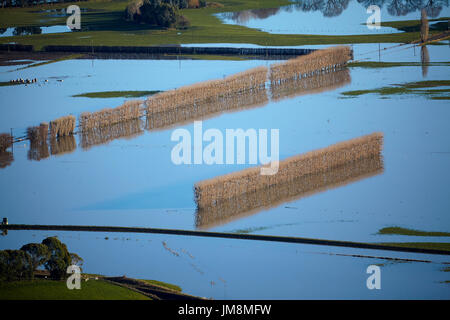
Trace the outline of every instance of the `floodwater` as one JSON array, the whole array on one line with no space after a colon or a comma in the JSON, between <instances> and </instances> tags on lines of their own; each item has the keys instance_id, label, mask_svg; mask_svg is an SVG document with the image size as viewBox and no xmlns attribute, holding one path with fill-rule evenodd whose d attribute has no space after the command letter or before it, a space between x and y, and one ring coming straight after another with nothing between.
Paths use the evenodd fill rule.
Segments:
<instances>
[{"instance_id":1,"label":"floodwater","mask_svg":"<svg viewBox=\"0 0 450 320\"><path fill-rule=\"evenodd\" d=\"M372 15L373 11L367 12L369 5L377 5L380 9L380 21L385 22L389 21L420 20L420 10L423 6L427 11L429 19L433 19L450 16L448 1L434 1L425 3L400 0L380 1L341 0L337 1L324 0L294 0L292 5L276 8L247 10L238 12L229 12L217 14L223 23L240 25L274 34L311 34L334 35L375 34L402 32L394 28L382 26L378 29L368 28L366 24L367 19Z\"/></svg>"},{"instance_id":2,"label":"floodwater","mask_svg":"<svg viewBox=\"0 0 450 320\"><path fill-rule=\"evenodd\" d=\"M54 26L38 27L40 26L22 27L12 27L0 30L0 37L6 37L19 36L39 34L49 34L58 33L71 32L71 29L65 25L52 25Z\"/></svg>"},{"instance_id":3,"label":"floodwater","mask_svg":"<svg viewBox=\"0 0 450 320\"><path fill-rule=\"evenodd\" d=\"M339 181L266 207L257 207L236 217L215 221L210 225L200 225L192 186L199 181L243 169L250 165L175 165L170 158L176 142L170 140L174 129L185 128L193 135L193 121L149 128L144 119L116 127L97 136L87 137L80 135L45 145L31 146L28 141L16 143L0 169L0 200L3 214L14 224L31 224L129 226L237 232L368 242L449 241L448 237L439 238L377 235L379 229L390 226L435 231L447 231L450 226L448 188L450 177L450 136L448 100L430 100L426 95L408 94L383 97L375 93L347 98L343 91L381 88L387 85L426 80L448 80L450 66L430 65L426 73L418 66L369 69L355 67L329 75L305 90L294 87L271 92L257 104L203 117L203 131L213 127L224 133L226 129L280 129L280 160L374 132L383 132L382 167L353 172L352 181ZM448 257L305 245L159 235L38 231L11 231L0 239L0 249L17 248L28 242L41 242L45 237L56 235L85 260L84 272L167 281L181 286L185 292L211 298L291 298L449 298L448 273L442 272ZM119 106L126 98L80 98L73 95L95 91L140 90L166 90L201 81L218 78L261 65L269 65L275 61L125 60L68 60L20 70L15 66L0 67L0 82L21 78L38 78L35 84L0 87L1 103L0 132L9 132L11 127L15 136L23 135L27 127L65 115ZM420 49L389 44L374 45L354 45L356 60L421 62ZM382 272L382 290L367 290L367 266L380 264ZM446 44L427 46L430 62L447 61L450 47ZM433 261L430 263L389 260L385 257Z\"/></svg>"}]
</instances>

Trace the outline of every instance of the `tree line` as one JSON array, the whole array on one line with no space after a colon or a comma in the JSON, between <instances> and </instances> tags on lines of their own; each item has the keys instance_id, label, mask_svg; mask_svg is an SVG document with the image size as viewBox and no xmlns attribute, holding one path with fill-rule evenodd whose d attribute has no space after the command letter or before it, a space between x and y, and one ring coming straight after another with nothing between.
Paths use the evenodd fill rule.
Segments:
<instances>
[{"instance_id":1,"label":"tree line","mask_svg":"<svg viewBox=\"0 0 450 320\"><path fill-rule=\"evenodd\" d=\"M67 267L71 265L77 265L81 267L84 260L75 253L70 253L65 244L55 237L48 237L40 243L29 243L21 247L21 250L0 250L0 281L30 280L34 278L34 273L38 268L43 266L49 273L51 278L56 280L60 280L67 277Z\"/></svg>"}]
</instances>

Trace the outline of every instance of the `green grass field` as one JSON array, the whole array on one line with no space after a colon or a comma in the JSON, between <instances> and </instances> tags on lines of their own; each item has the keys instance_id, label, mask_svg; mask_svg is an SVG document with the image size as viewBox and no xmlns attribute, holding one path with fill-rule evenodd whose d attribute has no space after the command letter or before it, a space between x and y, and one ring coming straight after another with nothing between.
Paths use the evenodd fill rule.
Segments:
<instances>
[{"instance_id":1,"label":"green grass field","mask_svg":"<svg viewBox=\"0 0 450 320\"><path fill-rule=\"evenodd\" d=\"M40 280L33 280L31 281L21 281L2 283L0 285L0 300L148 300L149 298L136 292L107 282L102 280L97 280L81 281L81 290L69 290L66 285L66 281Z\"/></svg>"},{"instance_id":2,"label":"green grass field","mask_svg":"<svg viewBox=\"0 0 450 320\"><path fill-rule=\"evenodd\" d=\"M221 23L220 19L214 16L215 13L264 8L274 8L289 4L288 0L217 0L223 7L209 7L198 9L184 9L180 12L189 19L192 26L185 30L165 29L157 29L141 24L123 21L122 14L128 2L124 0L98 1L91 0L77 3L82 9L89 10L82 13L81 18L82 31L51 34L30 35L0 38L0 43L7 43L13 41L23 44L30 44L35 46L36 51L47 45L91 45L95 46L104 45L141 46L192 43L250 43L265 46L280 46L318 44L371 43L404 43L419 39L419 34L417 30L418 21L409 21L405 23L383 22L385 26L409 27L410 32L390 34L357 35L343 36L278 34L271 34L261 31L240 26ZM6 8L0 9L0 27L64 25L66 18L62 17L54 18L49 18L47 14L38 11L49 8L54 9L65 8L69 4L56 4L51 6L44 5L28 8Z\"/></svg>"}]
</instances>

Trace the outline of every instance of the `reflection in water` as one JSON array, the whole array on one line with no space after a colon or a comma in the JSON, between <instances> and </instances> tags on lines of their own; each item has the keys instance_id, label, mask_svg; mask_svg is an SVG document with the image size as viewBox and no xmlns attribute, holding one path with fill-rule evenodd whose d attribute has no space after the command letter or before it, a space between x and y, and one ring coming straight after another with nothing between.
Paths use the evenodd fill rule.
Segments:
<instances>
[{"instance_id":1,"label":"reflection in water","mask_svg":"<svg viewBox=\"0 0 450 320\"><path fill-rule=\"evenodd\" d=\"M243 24L253 19L264 19L276 14L280 11L281 8L266 8L264 9L254 9L235 12L227 12L223 13L223 17L227 19L230 19L239 24Z\"/></svg>"},{"instance_id":2,"label":"reflection in water","mask_svg":"<svg viewBox=\"0 0 450 320\"><path fill-rule=\"evenodd\" d=\"M47 141L49 127L48 123L42 123L38 126L34 126L27 128L27 137L30 142L30 148L28 152L28 160L34 160L39 161L49 157L49 153Z\"/></svg>"},{"instance_id":3,"label":"reflection in water","mask_svg":"<svg viewBox=\"0 0 450 320\"><path fill-rule=\"evenodd\" d=\"M379 174L383 172L383 161L381 156L372 156L374 157L365 158L336 167L323 172L306 175L284 184L276 185L253 192L244 194L240 196L217 201L214 205L210 205L196 209L196 227L200 229L207 229L255 214L261 211L275 207L287 202L295 201L308 196L331 189L336 188Z\"/></svg>"},{"instance_id":4,"label":"reflection in water","mask_svg":"<svg viewBox=\"0 0 450 320\"><path fill-rule=\"evenodd\" d=\"M203 120L215 116L224 112L228 112L259 107L267 104L268 100L267 93L265 89L246 91L239 94L217 98L212 98L200 103L192 104L191 103L166 112L161 112L147 113L146 126L147 130L161 129L169 127L175 124L179 125L196 120Z\"/></svg>"},{"instance_id":5,"label":"reflection in water","mask_svg":"<svg viewBox=\"0 0 450 320\"><path fill-rule=\"evenodd\" d=\"M276 83L271 86L271 99L275 101L281 100L287 98L293 98L300 95L309 94L313 94L336 89L350 83L351 82L350 71L346 68L332 72L327 72L311 77L302 78L298 80L291 80L280 83Z\"/></svg>"},{"instance_id":6,"label":"reflection in water","mask_svg":"<svg viewBox=\"0 0 450 320\"><path fill-rule=\"evenodd\" d=\"M143 132L142 126L142 122L139 118L121 122L112 125L95 128L87 130L81 132L80 137L80 144L83 149L86 150L90 149L93 146L106 144L116 139L125 138L129 139L141 135Z\"/></svg>"},{"instance_id":7,"label":"reflection in water","mask_svg":"<svg viewBox=\"0 0 450 320\"><path fill-rule=\"evenodd\" d=\"M32 139L34 140L30 140L30 148L28 152L28 160L32 160L39 161L47 158L50 156L48 144L46 139Z\"/></svg>"},{"instance_id":8,"label":"reflection in water","mask_svg":"<svg viewBox=\"0 0 450 320\"><path fill-rule=\"evenodd\" d=\"M366 8L372 5L376 5L382 8L386 6L390 15L395 16L403 16L416 11L420 11L422 8L426 10L428 17L438 17L443 7L448 7L448 0L357 0L359 4L360 4ZM347 8L350 1L348 0L293 0L297 3L293 6L297 9L305 12L314 11L321 11L325 17L333 17L338 16Z\"/></svg>"},{"instance_id":9,"label":"reflection in water","mask_svg":"<svg viewBox=\"0 0 450 320\"><path fill-rule=\"evenodd\" d=\"M2 169L10 165L14 160L13 153L8 151L1 151L0 154L0 169Z\"/></svg>"},{"instance_id":10,"label":"reflection in water","mask_svg":"<svg viewBox=\"0 0 450 320\"><path fill-rule=\"evenodd\" d=\"M271 201L279 200L293 195L292 190L299 190L303 193L322 188L329 185L334 185L338 182L346 181L355 176L360 176L364 173L371 172L382 167L381 153L383 142L383 133L373 133L368 135L338 143L325 148L294 156L279 162L279 168L277 173L273 175L261 175L261 166L246 169L229 174L202 181L195 184L195 199L197 206L197 225L211 224L204 221L223 220L224 212L231 214L235 212L246 212L255 207L267 206L269 202L264 202L269 199L259 200L258 193L263 198L268 198L268 194L273 193ZM366 165L359 165L363 159L375 159L367 163L372 164L369 171ZM282 190L287 190L287 196L280 196ZM356 175L352 173L353 168L357 171ZM296 187L300 183L300 188ZM231 212L227 209L231 208Z\"/></svg>"},{"instance_id":11,"label":"reflection in water","mask_svg":"<svg viewBox=\"0 0 450 320\"><path fill-rule=\"evenodd\" d=\"M403 16L416 11L426 10L428 16L433 18L438 17L443 7L448 7L449 5L448 0L393 0L389 1L383 0L358 0L358 3L363 4L366 8L370 5L378 5L381 9L385 5L387 5L387 9L389 13L394 16Z\"/></svg>"},{"instance_id":12,"label":"reflection in water","mask_svg":"<svg viewBox=\"0 0 450 320\"><path fill-rule=\"evenodd\" d=\"M71 153L76 149L76 141L74 136L72 135L67 135L69 136L65 136L54 138L53 137L50 141L50 151L51 155L61 155Z\"/></svg>"},{"instance_id":13,"label":"reflection in water","mask_svg":"<svg viewBox=\"0 0 450 320\"><path fill-rule=\"evenodd\" d=\"M305 12L321 12L324 17L336 17L342 14L349 6L350 0L292 0L295 4L279 8L261 9L246 10L238 12L228 12L221 14L221 17L231 20L238 24L244 24L253 19L264 19L277 14L281 11L291 12L294 10ZM382 8L386 6L389 14L393 16L403 16L416 11L426 10L428 17L434 18L439 16L443 8L449 5L448 0L357 0L358 3L365 8L371 5L376 5Z\"/></svg>"},{"instance_id":14,"label":"reflection in water","mask_svg":"<svg viewBox=\"0 0 450 320\"><path fill-rule=\"evenodd\" d=\"M427 77L429 65L430 59L428 48L426 46L422 46L421 49L421 55L422 71L422 75L425 79L426 75Z\"/></svg>"}]
</instances>

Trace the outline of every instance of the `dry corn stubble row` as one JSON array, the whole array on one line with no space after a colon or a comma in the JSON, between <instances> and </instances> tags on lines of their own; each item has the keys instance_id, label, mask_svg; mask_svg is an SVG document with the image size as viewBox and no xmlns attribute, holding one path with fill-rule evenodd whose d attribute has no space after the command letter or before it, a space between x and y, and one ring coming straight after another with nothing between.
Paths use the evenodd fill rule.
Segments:
<instances>
[{"instance_id":1,"label":"dry corn stubble row","mask_svg":"<svg viewBox=\"0 0 450 320\"><path fill-rule=\"evenodd\" d=\"M0 136L0 152L3 152L13 144L13 138L10 134L6 133L1 133Z\"/></svg>"},{"instance_id":2,"label":"dry corn stubble row","mask_svg":"<svg viewBox=\"0 0 450 320\"><path fill-rule=\"evenodd\" d=\"M271 88L271 99L274 101L278 101L287 98L292 98L300 95L320 93L338 88L350 83L351 79L349 70L346 68L332 72L328 72L317 75L313 77L308 77L300 79L293 79L272 85Z\"/></svg>"},{"instance_id":3,"label":"dry corn stubble row","mask_svg":"<svg viewBox=\"0 0 450 320\"><path fill-rule=\"evenodd\" d=\"M367 157L380 156L383 143L383 137L382 133L372 133L372 134L338 143L329 147L291 157L279 162L279 168L277 173L273 175L261 175L261 166L251 168L200 182L195 185L195 195L197 203L200 207L211 204L220 199L226 199L238 196L245 193L254 192L260 189L274 185L285 183L306 175L325 171L338 166Z\"/></svg>"},{"instance_id":4,"label":"dry corn stubble row","mask_svg":"<svg viewBox=\"0 0 450 320\"><path fill-rule=\"evenodd\" d=\"M245 193L233 198L217 200L213 203L197 209L196 216L196 228L205 229L217 226L231 221L237 219L257 213L262 210L266 210L284 203L300 199L332 188L336 188L383 172L383 160L381 156L374 156L347 163L341 166L335 167L325 171L306 175L288 182L267 187L260 189L255 192Z\"/></svg>"},{"instance_id":5,"label":"dry corn stubble row","mask_svg":"<svg viewBox=\"0 0 450 320\"><path fill-rule=\"evenodd\" d=\"M80 137L80 144L82 148L86 150L94 146L99 145L106 144L113 140L121 138L132 138L137 136L143 133L142 127L143 127L141 119L133 119L126 121L120 122L109 126L105 126L89 130L82 131Z\"/></svg>"},{"instance_id":6,"label":"dry corn stubble row","mask_svg":"<svg viewBox=\"0 0 450 320\"><path fill-rule=\"evenodd\" d=\"M267 68L262 66L239 73L227 77L223 79L206 81L159 93L148 98L146 102L148 113L158 113L167 111L182 106L201 103L209 99L224 97L241 93L248 91L253 91L265 88L265 84L267 79Z\"/></svg>"},{"instance_id":7,"label":"dry corn stubble row","mask_svg":"<svg viewBox=\"0 0 450 320\"><path fill-rule=\"evenodd\" d=\"M270 65L269 79L272 85L281 82L292 79L299 79L312 74L317 74L323 71L329 70L333 70L337 67L345 65L352 57L352 50L347 46L338 46L320 50L318 50L306 55L295 58L282 63Z\"/></svg>"},{"instance_id":8,"label":"dry corn stubble row","mask_svg":"<svg viewBox=\"0 0 450 320\"><path fill-rule=\"evenodd\" d=\"M81 130L83 131L114 125L114 124L138 118L142 116L140 108L142 101L138 100L132 100L126 102L122 105L118 107L114 108L109 108L105 109L95 112L84 112L80 115L79 119Z\"/></svg>"},{"instance_id":9,"label":"dry corn stubble row","mask_svg":"<svg viewBox=\"0 0 450 320\"><path fill-rule=\"evenodd\" d=\"M146 129L150 130L164 128L168 127L175 124L181 124L189 121L202 119L213 116L216 114L229 111L234 111L242 109L247 109L260 106L266 104L268 101L267 90L263 89L261 90L241 93L236 95L216 98L211 98L206 100L201 103L193 104L188 104L163 112L157 112L147 113L146 124Z\"/></svg>"}]
</instances>

